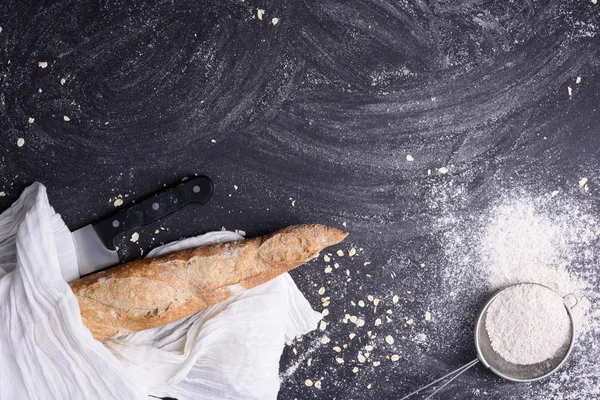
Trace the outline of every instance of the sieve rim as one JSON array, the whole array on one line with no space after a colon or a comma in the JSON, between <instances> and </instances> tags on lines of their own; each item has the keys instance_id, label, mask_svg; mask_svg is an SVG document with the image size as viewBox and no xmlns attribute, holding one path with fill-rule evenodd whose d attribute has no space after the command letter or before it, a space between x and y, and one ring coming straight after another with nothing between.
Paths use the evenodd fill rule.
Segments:
<instances>
[{"instance_id":1,"label":"sieve rim","mask_svg":"<svg viewBox=\"0 0 600 400\"><path fill-rule=\"evenodd\" d=\"M564 296L557 292L553 289L545 285L531 282L525 282L508 286L496 292L485 304L480 312L476 322L475 335L475 345L478 359L489 369L497 375L507 380L515 382L534 382L546 378L560 369L569 357L573 349L576 335L575 328L575 323L571 308L566 302L565 299L570 293ZM485 329L484 315L493 301L504 291L510 288L521 285L534 285L543 287L551 291L561 298L562 300L570 320L571 332L571 336L568 348L560 362L552 369L548 372L538 377L527 379L516 378L506 374L488 363L481 350L479 338L481 329Z\"/></svg>"}]
</instances>

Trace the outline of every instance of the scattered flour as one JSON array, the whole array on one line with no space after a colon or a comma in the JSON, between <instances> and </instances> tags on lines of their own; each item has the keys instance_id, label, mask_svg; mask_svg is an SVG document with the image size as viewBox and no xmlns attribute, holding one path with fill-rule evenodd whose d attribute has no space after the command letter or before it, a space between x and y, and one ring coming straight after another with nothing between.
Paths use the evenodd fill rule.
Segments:
<instances>
[{"instance_id":1,"label":"scattered flour","mask_svg":"<svg viewBox=\"0 0 600 400\"><path fill-rule=\"evenodd\" d=\"M539 363L552 358L571 339L571 323L562 298L554 292L542 286L521 284L509 288L501 292L490 305L486 315L485 326L491 341L492 348L506 360L514 364L527 365Z\"/></svg>"},{"instance_id":2,"label":"scattered flour","mask_svg":"<svg viewBox=\"0 0 600 400\"><path fill-rule=\"evenodd\" d=\"M466 337L471 334L468 316L476 316L482 303L497 291L513 284L531 282L547 285L562 295L573 293L579 302L573 309L576 337L573 354L566 366L546 380L544 385L533 385L518 392L530 400L551 400L600 398L600 348L595 339L600 336L600 311L591 304L600 304L598 269L600 258L600 226L597 205L581 198L577 187L553 193L550 187L547 192L534 195L519 189L508 191L493 189L485 194L486 204L469 204L470 192L466 185L450 181L443 184L432 186L427 206L435 219L434 226L441 238L443 257L429 260L429 264L436 263L439 289L444 295L433 292L429 300L431 307L445 310L443 327L438 325L439 337L456 338L457 332Z\"/></svg>"},{"instance_id":3,"label":"scattered flour","mask_svg":"<svg viewBox=\"0 0 600 400\"><path fill-rule=\"evenodd\" d=\"M591 302L582 294L586 284L567 271L578 254L578 243L588 243L595 235L594 229L585 229L589 221L584 218L574 218L578 211L553 219L541 213L532 199L510 201L495 208L492 212L492 217L480 243L482 260L485 266L484 274L490 287L495 290L514 284L531 282L545 285L563 295L574 293L581 303L573 310L580 325L579 329L586 329L588 320L587 315Z\"/></svg>"}]
</instances>

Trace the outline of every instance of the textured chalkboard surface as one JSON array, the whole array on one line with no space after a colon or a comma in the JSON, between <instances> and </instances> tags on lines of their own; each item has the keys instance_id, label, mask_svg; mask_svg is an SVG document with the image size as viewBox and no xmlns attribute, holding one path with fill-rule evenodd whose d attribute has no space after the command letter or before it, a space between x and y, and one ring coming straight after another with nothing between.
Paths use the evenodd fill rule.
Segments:
<instances>
[{"instance_id":1,"label":"textured chalkboard surface","mask_svg":"<svg viewBox=\"0 0 600 400\"><path fill-rule=\"evenodd\" d=\"M194 174L207 174L215 180L216 192L210 205L189 207L140 233L140 247L125 246L130 257L158 243L217 229L241 229L250 237L294 223L318 222L346 228L351 233L339 257L332 248L332 261L316 260L291 273L315 309L321 309L321 297L329 297L327 329L315 331L285 349L281 362L281 399L328 398L346 399L379 398L394 399L475 357L471 334L477 310L492 292L476 279L448 279L465 273L466 258L475 251L489 210L508 198L529 198L548 214L577 205L576 215L597 216L600 205L600 5L590 1L409 1L401 0L243 1L2 1L0 12L0 150L0 209L6 209L26 186L37 180L47 186L51 203L73 230L115 210L113 202L121 195L125 205ZM599 381L598 351L582 343L559 375L531 385L504 382L479 366L444 389L443 399L489 398L500 399L597 398ZM581 269L598 274L597 241L588 238ZM357 362L357 353L373 345L369 361ZM365 326L343 321L345 313L365 320ZM321 382L321 388L305 385L305 379ZM382 339L389 334L396 339L392 346ZM382 302L376 308L368 295ZM320 343L325 334L332 342ZM353 246L358 254L347 256Z\"/></svg>"}]
</instances>

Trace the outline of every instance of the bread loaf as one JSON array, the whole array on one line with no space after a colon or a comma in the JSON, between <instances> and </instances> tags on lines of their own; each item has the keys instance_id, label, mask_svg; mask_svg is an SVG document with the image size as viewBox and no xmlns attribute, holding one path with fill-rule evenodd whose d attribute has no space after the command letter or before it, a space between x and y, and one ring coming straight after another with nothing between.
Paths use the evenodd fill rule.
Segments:
<instances>
[{"instance_id":1,"label":"bread loaf","mask_svg":"<svg viewBox=\"0 0 600 400\"><path fill-rule=\"evenodd\" d=\"M317 256L322 249L342 241L348 234L337 229L321 225L297 225L280 230L268 235L236 242L203 246L155 258L138 260L90 275L70 283L72 290L77 297L83 322L97 340L102 340L164 325L183 318L224 300L240 290L252 288L292 269Z\"/></svg>"}]
</instances>

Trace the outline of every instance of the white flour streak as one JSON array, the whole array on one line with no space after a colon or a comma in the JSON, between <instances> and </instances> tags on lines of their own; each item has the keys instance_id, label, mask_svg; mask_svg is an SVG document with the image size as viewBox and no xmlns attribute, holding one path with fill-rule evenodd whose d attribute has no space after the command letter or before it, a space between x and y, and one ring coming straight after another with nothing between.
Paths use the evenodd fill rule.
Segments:
<instances>
[{"instance_id":1,"label":"white flour streak","mask_svg":"<svg viewBox=\"0 0 600 400\"><path fill-rule=\"evenodd\" d=\"M301 355L284 371L280 373L280 380L284 380L292 376L301 364L313 353L319 348L321 347L321 343L319 339L315 339L309 348L301 352Z\"/></svg>"}]
</instances>

